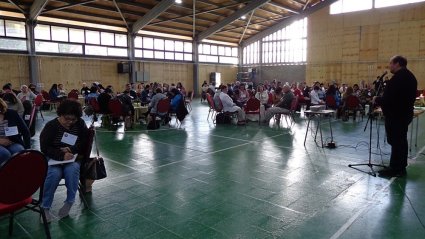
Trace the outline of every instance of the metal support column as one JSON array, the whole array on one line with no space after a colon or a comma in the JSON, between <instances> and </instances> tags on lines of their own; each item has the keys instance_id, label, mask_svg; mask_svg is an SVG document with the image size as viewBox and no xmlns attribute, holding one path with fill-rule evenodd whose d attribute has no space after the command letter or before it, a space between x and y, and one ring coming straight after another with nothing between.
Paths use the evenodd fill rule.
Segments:
<instances>
[{"instance_id":1,"label":"metal support column","mask_svg":"<svg viewBox=\"0 0 425 239\"><path fill-rule=\"evenodd\" d=\"M238 72L243 72L243 48L239 43L238 50Z\"/></svg>"},{"instance_id":2,"label":"metal support column","mask_svg":"<svg viewBox=\"0 0 425 239\"><path fill-rule=\"evenodd\" d=\"M259 59L259 68L257 72L258 78L258 80L257 84L261 82L262 83L263 83L262 74L263 57L263 44L262 40L263 39L259 40L259 44L258 48L259 52L258 51Z\"/></svg>"},{"instance_id":3,"label":"metal support column","mask_svg":"<svg viewBox=\"0 0 425 239\"><path fill-rule=\"evenodd\" d=\"M129 75L129 83L135 83L136 81L136 72L135 53L135 39L136 35L131 33L130 32L127 36L127 42L128 48L127 46L128 52L129 64L130 68Z\"/></svg>"},{"instance_id":4,"label":"metal support column","mask_svg":"<svg viewBox=\"0 0 425 239\"><path fill-rule=\"evenodd\" d=\"M35 48L35 44L34 29L36 24L35 21L27 20L26 24L27 48L28 52L29 68L29 73L30 83L36 85L38 89L39 87L40 80L39 77L39 73L38 60L36 54Z\"/></svg>"},{"instance_id":5,"label":"metal support column","mask_svg":"<svg viewBox=\"0 0 425 239\"><path fill-rule=\"evenodd\" d=\"M193 92L195 95L193 96L197 96L200 87L199 86L199 69L198 50L198 45L196 40L193 40L192 44L193 54L193 59L194 63L193 66Z\"/></svg>"}]
</instances>

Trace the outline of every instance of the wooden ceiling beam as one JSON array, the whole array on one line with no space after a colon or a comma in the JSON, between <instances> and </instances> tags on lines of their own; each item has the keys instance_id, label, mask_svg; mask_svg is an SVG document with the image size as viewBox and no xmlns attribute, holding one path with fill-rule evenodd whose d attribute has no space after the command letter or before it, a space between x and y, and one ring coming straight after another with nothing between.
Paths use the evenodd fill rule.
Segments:
<instances>
[{"instance_id":1,"label":"wooden ceiling beam","mask_svg":"<svg viewBox=\"0 0 425 239\"><path fill-rule=\"evenodd\" d=\"M97 1L98 0L87 0L89 1L82 2L72 3L59 7L46 7L42 12L42 14L47 13L53 11L58 11L69 8L76 6L83 5Z\"/></svg>"},{"instance_id":2,"label":"wooden ceiling beam","mask_svg":"<svg viewBox=\"0 0 425 239\"><path fill-rule=\"evenodd\" d=\"M235 21L244 15L260 7L270 1L271 0L257 0L251 2L244 7L238 10L229 16L219 22L208 29L200 33L197 37L197 41L201 41L206 38L215 33L221 29Z\"/></svg>"},{"instance_id":3,"label":"wooden ceiling beam","mask_svg":"<svg viewBox=\"0 0 425 239\"><path fill-rule=\"evenodd\" d=\"M175 0L162 0L161 2L156 5L148 12L141 18L136 21L133 25L131 29L131 34L135 34L136 33L151 22L153 20L157 18L161 14L164 12L175 3Z\"/></svg>"}]
</instances>

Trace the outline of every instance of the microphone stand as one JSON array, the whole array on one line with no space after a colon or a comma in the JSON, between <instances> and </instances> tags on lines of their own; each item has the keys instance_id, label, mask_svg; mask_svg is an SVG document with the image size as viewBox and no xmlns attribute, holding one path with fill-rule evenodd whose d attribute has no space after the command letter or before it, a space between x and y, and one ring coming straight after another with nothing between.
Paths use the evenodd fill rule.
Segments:
<instances>
[{"instance_id":1,"label":"microphone stand","mask_svg":"<svg viewBox=\"0 0 425 239\"><path fill-rule=\"evenodd\" d=\"M376 177L376 173L373 167L373 166L386 168L386 166L377 164L373 164L372 161L371 156L372 152L371 147L372 149L372 144L373 120L375 116L375 114L373 111L374 106L373 104L368 113L369 116L364 129L365 132L369 123L370 128L369 135L369 155L368 163L356 164L349 164L348 167L355 169L373 176ZM356 166L367 166L370 168L370 172L367 172L354 167L358 167ZM379 95L381 90L381 86L383 85L383 81L382 84L380 84L376 95Z\"/></svg>"}]
</instances>

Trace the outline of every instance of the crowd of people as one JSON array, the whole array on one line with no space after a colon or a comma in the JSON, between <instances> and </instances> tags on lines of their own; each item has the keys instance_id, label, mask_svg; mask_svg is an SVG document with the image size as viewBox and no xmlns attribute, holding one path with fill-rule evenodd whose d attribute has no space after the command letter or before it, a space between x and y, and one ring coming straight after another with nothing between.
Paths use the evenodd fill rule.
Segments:
<instances>
[{"instance_id":1,"label":"crowd of people","mask_svg":"<svg viewBox=\"0 0 425 239\"><path fill-rule=\"evenodd\" d=\"M246 122L243 110L247 102L251 98L255 98L259 100L265 112L261 118L264 123L268 123L271 118L275 115L286 114L291 110L292 101L297 100L296 110L300 110L303 105L308 109L313 105L324 105L328 108L333 109L337 111L337 117L346 120L347 116L346 111L351 110L361 112L366 104L370 104L376 93L375 86L362 83L360 85L356 84L351 85L343 84L341 86L336 83L326 85L319 82L315 82L310 86L305 83L284 83L280 81L274 80L271 82L266 81L259 84L255 87L251 84L248 85L237 81L233 84L221 85L216 88L213 84L203 83L202 88L201 102L206 100L208 94L213 97L216 108L225 108L224 111L233 112L238 112L238 123L242 125Z\"/></svg>"},{"instance_id":2,"label":"crowd of people","mask_svg":"<svg viewBox=\"0 0 425 239\"><path fill-rule=\"evenodd\" d=\"M326 86L322 83L315 82L310 86L304 83L290 84L277 81L265 82L254 87L237 81L233 84L221 85L217 88L212 84L203 83L202 88L202 100L211 96L214 107L219 108L224 112L234 113L237 117L239 126L246 124L246 103L253 99L257 101L263 109L263 116L258 119L267 124L274 116L288 113L294 106L293 102L299 102L295 107L299 108L304 104L307 108L316 105L325 105L338 111L343 115L351 98L356 99L355 107L362 108L367 104L376 103L382 106L384 115L388 141L392 146L390 168L381 174L389 176L402 176L406 175L407 157L407 128L413 117L413 103L415 99L417 82L413 74L406 68L407 60L400 56L392 58L390 65L391 71L394 75L381 95L379 89L383 87L380 81L375 86L362 84L349 85L333 83ZM75 199L80 177L80 167L88 130L86 123L82 118L83 112L82 106L77 100L65 99L67 95L61 84L53 84L49 93L50 97L62 98L56 112L58 116L46 123L40 134L40 150L50 160L62 161L75 159L70 162L49 165L44 187L42 205L48 222L54 218L50 210L53 202L55 192L61 179L64 178L67 191L67 195L63 205L57 215L61 218L68 216ZM119 100L123 106L122 111L125 116L134 114L133 101L139 102L149 106L147 115L158 114L158 102L168 98L170 103L170 111L178 112L187 93L181 83L168 85L156 83L146 84L126 84L122 93L115 93L112 86L104 87L100 84L94 83L88 88L85 83L79 91L89 105L91 100L96 100L100 107L100 114L110 114L108 105L111 100ZM30 142L30 132L23 111L23 102L35 100L37 93L33 85L28 86L22 85L19 92L14 91L11 84L5 84L0 95L0 167L14 154L31 147ZM401 94L402 98L397 98L395 94Z\"/></svg>"}]
</instances>

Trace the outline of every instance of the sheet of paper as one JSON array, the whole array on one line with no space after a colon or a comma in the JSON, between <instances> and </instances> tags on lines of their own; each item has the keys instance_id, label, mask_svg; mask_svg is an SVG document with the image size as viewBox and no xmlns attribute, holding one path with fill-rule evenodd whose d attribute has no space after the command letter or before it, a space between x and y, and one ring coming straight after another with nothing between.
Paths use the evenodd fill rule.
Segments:
<instances>
[{"instance_id":1,"label":"sheet of paper","mask_svg":"<svg viewBox=\"0 0 425 239\"><path fill-rule=\"evenodd\" d=\"M75 154L73 158L69 160L59 161L51 159L48 162L48 164L49 166L54 165L63 164L75 162L76 158L77 158L78 154Z\"/></svg>"},{"instance_id":2,"label":"sheet of paper","mask_svg":"<svg viewBox=\"0 0 425 239\"><path fill-rule=\"evenodd\" d=\"M72 146L75 145L76 141L78 137L75 135L68 133L65 132L62 137L61 142L65 143Z\"/></svg>"},{"instance_id":3,"label":"sheet of paper","mask_svg":"<svg viewBox=\"0 0 425 239\"><path fill-rule=\"evenodd\" d=\"M14 126L10 127L6 127L4 128L5 132L6 137L7 136L11 136L18 135L19 133L17 126Z\"/></svg>"}]
</instances>

